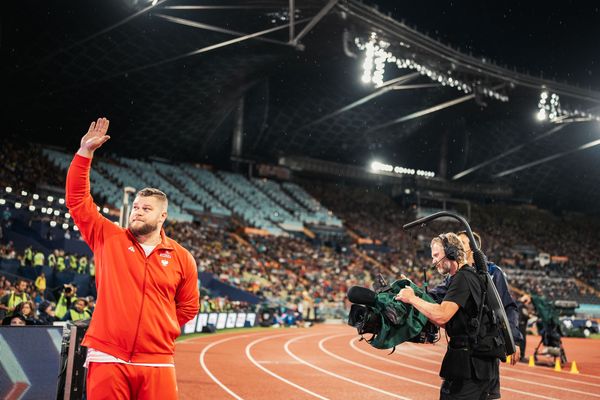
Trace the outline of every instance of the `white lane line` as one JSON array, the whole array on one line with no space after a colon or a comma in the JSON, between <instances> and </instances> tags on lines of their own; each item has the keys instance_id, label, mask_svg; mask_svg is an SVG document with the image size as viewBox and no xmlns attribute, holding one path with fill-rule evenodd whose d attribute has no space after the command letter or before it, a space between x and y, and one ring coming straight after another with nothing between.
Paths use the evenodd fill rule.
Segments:
<instances>
[{"instance_id":1,"label":"white lane line","mask_svg":"<svg viewBox=\"0 0 600 400\"><path fill-rule=\"evenodd\" d=\"M540 383L535 381L522 379L511 377L504 375L501 379L515 381L543 387L574 393L581 394L594 397L600 397L600 394L593 393L574 389L571 389L564 387L552 385Z\"/></svg>"},{"instance_id":2,"label":"white lane line","mask_svg":"<svg viewBox=\"0 0 600 400\"><path fill-rule=\"evenodd\" d=\"M306 388L288 380L266 368L254 359L251 353L251 349L257 344L264 341L278 337L283 336L287 336L292 335L288 333L265 337L254 341L250 343L246 346L245 353L248 359L257 367L266 373L281 381L302 391L310 395L323 400L330 400L325 397L313 392ZM319 334L314 334L299 336L302 337L306 337L318 335L323 333L317 333Z\"/></svg>"},{"instance_id":3,"label":"white lane line","mask_svg":"<svg viewBox=\"0 0 600 400\"><path fill-rule=\"evenodd\" d=\"M337 374L333 372L326 370L308 362L300 358L290 351L289 346L296 341L303 338L301 337L297 337L286 342L284 346L285 351L293 358L302 363L325 374L332 376L336 378L359 386L381 393L392 397L406 400L410 400L409 398L398 395L357 381L348 378Z\"/></svg>"},{"instance_id":4,"label":"white lane line","mask_svg":"<svg viewBox=\"0 0 600 400\"><path fill-rule=\"evenodd\" d=\"M208 351L213 347L222 343L236 339L255 335L249 334L248 335L244 335L229 337L214 342L205 347L202 351L200 355L200 363L203 369L212 380L226 392L234 398L238 400L243 400L243 398L238 395L231 390L212 374L206 365L205 360L205 356Z\"/></svg>"},{"instance_id":5,"label":"white lane line","mask_svg":"<svg viewBox=\"0 0 600 400\"><path fill-rule=\"evenodd\" d=\"M346 363L378 373L384 375L397 379L402 380L424 386L439 390L439 385L434 385L421 381L408 378L380 370L367 366L361 364L337 355L329 351L324 347L324 343L329 340L334 338L343 336L347 336L347 334L343 334L339 335L335 335L324 338L319 342L319 348L325 353L334 358ZM422 372L426 372L430 373L431 371L420 368L415 367L413 368Z\"/></svg>"},{"instance_id":6,"label":"white lane line","mask_svg":"<svg viewBox=\"0 0 600 400\"><path fill-rule=\"evenodd\" d=\"M412 349L416 350L420 353L426 353L434 355L438 355L442 354L438 351L432 350L425 347L434 347L442 345L437 343L433 344L419 344L419 345L411 343L403 343L408 345L410 349ZM423 349L420 348L423 347ZM444 349L445 351L445 346Z\"/></svg>"},{"instance_id":7,"label":"white lane line","mask_svg":"<svg viewBox=\"0 0 600 400\"><path fill-rule=\"evenodd\" d=\"M559 376L561 374L550 370L549 369L547 374L539 373L527 370L524 365L509 366L501 363L501 370L505 373L512 373L521 374L540 377L552 380L560 381L597 387L600 387L600 384L593 383L570 378L566 378ZM443 354L439 353L434 353L441 358L443 358ZM514 378L504 375L505 379L518 379ZM410 346L418 346L411 343ZM585 376L587 375L579 374L579 376ZM433 363L437 363L434 360ZM594 393L592 396L596 396Z\"/></svg>"},{"instance_id":8,"label":"white lane line","mask_svg":"<svg viewBox=\"0 0 600 400\"><path fill-rule=\"evenodd\" d=\"M518 374L522 374L540 377L558 381L573 383L592 386L596 387L600 387L600 384L595 384L590 382L582 381L575 379L565 378L557 375L561 374L554 371L548 371L548 374L537 373L530 371L524 368L530 368L523 365L516 368L513 366L508 366L501 365L501 369L505 372L509 372ZM583 374L579 374L580 377Z\"/></svg>"},{"instance_id":9,"label":"white lane line","mask_svg":"<svg viewBox=\"0 0 600 400\"><path fill-rule=\"evenodd\" d=\"M530 385L534 385L573 393L582 394L594 397L599 397L600 399L600 394L577 390L564 387L541 383L536 381L521 379L509 376L506 375L506 372L511 372L520 373L528 375L532 375L552 380L562 380L573 383L580 384L584 384L592 386L599 386L594 384L566 378L563 378L549 374L539 374L525 370L520 368L516 370L512 367L505 366L501 365L501 370L505 373L502 377L503 380L507 380L519 382L526 383Z\"/></svg>"},{"instance_id":10,"label":"white lane line","mask_svg":"<svg viewBox=\"0 0 600 400\"><path fill-rule=\"evenodd\" d=\"M589 377L592 378L596 379L600 379L600 376L587 374L580 373L579 376Z\"/></svg>"},{"instance_id":11,"label":"white lane line","mask_svg":"<svg viewBox=\"0 0 600 400\"><path fill-rule=\"evenodd\" d=\"M357 347L355 344L358 340L355 338L350 340L350 346L355 350L370 357L384 361L390 363L400 365L404 367L413 369L422 370L425 372L439 376L437 372L432 370L424 370L420 368L416 367L410 366L401 362L396 361L372 354ZM527 395L533 397L545 399L552 399L557 400L559 399L552 398L534 393L508 388L504 386L500 389L502 390L509 391L523 395Z\"/></svg>"}]
</instances>

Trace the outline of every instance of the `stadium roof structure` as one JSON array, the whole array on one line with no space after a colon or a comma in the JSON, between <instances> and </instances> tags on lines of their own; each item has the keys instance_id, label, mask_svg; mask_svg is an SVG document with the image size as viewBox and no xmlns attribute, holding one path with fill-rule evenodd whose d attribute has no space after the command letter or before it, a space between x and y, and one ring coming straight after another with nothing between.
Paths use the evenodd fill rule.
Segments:
<instances>
[{"instance_id":1,"label":"stadium roof structure","mask_svg":"<svg viewBox=\"0 0 600 400\"><path fill-rule=\"evenodd\" d=\"M545 206L595 213L600 211L600 92L539 78L457 51L356 0L232 0L228 1L156 0L115 0L96 2L86 0L74 2L14 3L5 21L2 52L3 105L6 129L22 137L75 150L86 125L98 115L111 119L111 139L107 150L123 155L228 165L231 157L276 163L280 157L299 156L364 167L375 161L436 172L436 179L471 185L486 184L511 187L517 197Z\"/></svg>"}]
</instances>

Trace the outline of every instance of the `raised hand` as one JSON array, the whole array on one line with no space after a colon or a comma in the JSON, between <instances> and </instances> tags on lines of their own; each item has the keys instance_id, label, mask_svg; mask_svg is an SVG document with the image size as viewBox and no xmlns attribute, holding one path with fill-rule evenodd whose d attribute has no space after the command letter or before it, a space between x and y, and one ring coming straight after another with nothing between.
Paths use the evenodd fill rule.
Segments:
<instances>
[{"instance_id":1,"label":"raised hand","mask_svg":"<svg viewBox=\"0 0 600 400\"><path fill-rule=\"evenodd\" d=\"M92 122L86 134L82 137L78 154L90 158L93 156L94 151L103 145L111 137L106 134L109 126L109 120L105 118L98 118L97 122Z\"/></svg>"}]
</instances>

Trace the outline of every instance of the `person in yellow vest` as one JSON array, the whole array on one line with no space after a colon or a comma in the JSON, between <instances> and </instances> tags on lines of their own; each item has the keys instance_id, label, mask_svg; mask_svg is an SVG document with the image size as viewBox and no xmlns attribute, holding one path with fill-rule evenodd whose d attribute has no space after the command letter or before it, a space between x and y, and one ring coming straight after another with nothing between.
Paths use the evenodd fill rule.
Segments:
<instances>
[{"instance_id":1,"label":"person in yellow vest","mask_svg":"<svg viewBox=\"0 0 600 400\"><path fill-rule=\"evenodd\" d=\"M70 269L74 272L76 272L78 268L77 262L77 258L75 254L72 254L67 257L69 261Z\"/></svg>"},{"instance_id":2,"label":"person in yellow vest","mask_svg":"<svg viewBox=\"0 0 600 400\"><path fill-rule=\"evenodd\" d=\"M62 292L56 306L55 311L55 316L59 319L63 319L73 304L76 297L75 295L78 288L72 284L65 284Z\"/></svg>"},{"instance_id":3,"label":"person in yellow vest","mask_svg":"<svg viewBox=\"0 0 600 400\"><path fill-rule=\"evenodd\" d=\"M95 298L92 296L88 296L86 297L87 303L87 307L85 308L92 316L95 308Z\"/></svg>"},{"instance_id":4,"label":"person in yellow vest","mask_svg":"<svg viewBox=\"0 0 600 400\"><path fill-rule=\"evenodd\" d=\"M63 271L66 269L65 260L64 254L63 254L59 252L59 254L57 258L56 269L59 271Z\"/></svg>"},{"instance_id":5,"label":"person in yellow vest","mask_svg":"<svg viewBox=\"0 0 600 400\"><path fill-rule=\"evenodd\" d=\"M23 256L25 266L32 266L33 256L33 251L31 246L28 246L24 251L24 258Z\"/></svg>"},{"instance_id":6,"label":"person in yellow vest","mask_svg":"<svg viewBox=\"0 0 600 400\"><path fill-rule=\"evenodd\" d=\"M95 269L95 265L93 257L92 257L89 264L89 273L91 277L95 277L96 270Z\"/></svg>"},{"instance_id":7,"label":"person in yellow vest","mask_svg":"<svg viewBox=\"0 0 600 400\"><path fill-rule=\"evenodd\" d=\"M85 255L80 257L79 262L78 272L79 274L83 274L86 273L87 269L88 263L87 257Z\"/></svg>"},{"instance_id":8,"label":"person in yellow vest","mask_svg":"<svg viewBox=\"0 0 600 400\"><path fill-rule=\"evenodd\" d=\"M45 295L46 285L46 278L44 272L41 272L39 276L36 279L34 284L40 294Z\"/></svg>"},{"instance_id":9,"label":"person in yellow vest","mask_svg":"<svg viewBox=\"0 0 600 400\"><path fill-rule=\"evenodd\" d=\"M30 300L30 296L26 292L28 283L25 279L19 278L15 285L15 289L11 291L7 294L0 298L0 313L3 317L12 315L13 312L16 306L22 302Z\"/></svg>"},{"instance_id":10,"label":"person in yellow vest","mask_svg":"<svg viewBox=\"0 0 600 400\"><path fill-rule=\"evenodd\" d=\"M47 262L48 266L49 266L52 268L56 267L57 260L57 256L55 255L59 252L57 250L53 250L55 251L53 252L48 255Z\"/></svg>"},{"instance_id":11,"label":"person in yellow vest","mask_svg":"<svg viewBox=\"0 0 600 400\"><path fill-rule=\"evenodd\" d=\"M71 309L70 308L63 318L64 321L75 321L89 319L91 318L91 313L86 309L87 303L86 299L82 298L77 298L74 303Z\"/></svg>"},{"instance_id":12,"label":"person in yellow vest","mask_svg":"<svg viewBox=\"0 0 600 400\"><path fill-rule=\"evenodd\" d=\"M45 260L45 256L43 252L39 250L37 250L34 255L33 258L33 266L36 267L40 267L44 265Z\"/></svg>"}]
</instances>

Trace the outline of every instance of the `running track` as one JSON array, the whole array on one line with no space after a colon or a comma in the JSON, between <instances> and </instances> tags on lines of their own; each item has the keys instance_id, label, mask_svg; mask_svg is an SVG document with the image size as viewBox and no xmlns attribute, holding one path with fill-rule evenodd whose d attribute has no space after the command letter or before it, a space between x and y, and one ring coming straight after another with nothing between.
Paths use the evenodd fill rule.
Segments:
<instances>
[{"instance_id":1,"label":"running track","mask_svg":"<svg viewBox=\"0 0 600 400\"><path fill-rule=\"evenodd\" d=\"M445 349L445 344L426 345L404 344L398 346L394 354L373 348L364 342L359 342L355 329L342 325L320 325L306 329L267 329L258 331L227 333L203 336L178 342L176 346L176 366L180 399L339 399L347 400L392 399L438 399L441 380L437 374ZM568 358L576 361L581 373L577 376L568 372L568 365L559 373L550 368L540 367L531 368L524 364L513 366L501 365L502 399L600 399L600 340L566 339L564 345ZM528 342L528 355L540 339L532 336Z\"/></svg>"}]
</instances>

